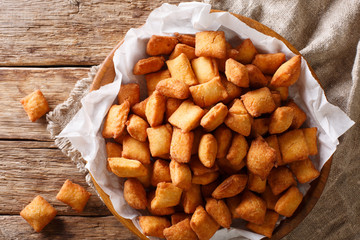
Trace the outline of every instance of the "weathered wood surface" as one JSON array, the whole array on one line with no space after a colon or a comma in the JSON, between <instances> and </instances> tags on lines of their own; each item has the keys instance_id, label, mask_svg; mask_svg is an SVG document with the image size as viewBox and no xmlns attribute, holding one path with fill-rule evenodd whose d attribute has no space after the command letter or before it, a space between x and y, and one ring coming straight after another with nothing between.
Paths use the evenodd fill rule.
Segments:
<instances>
[{"instance_id":1,"label":"weathered wood surface","mask_svg":"<svg viewBox=\"0 0 360 240\"><path fill-rule=\"evenodd\" d=\"M93 65L100 64L112 49L120 40L130 28L142 25L151 11L165 2L177 4L178 0L163 1L159 0L127 0L123 1L111 0L73 0L61 1L53 0L49 1L39 0L0 0L0 66L29 66L60 65L64 66Z\"/></svg>"}]
</instances>

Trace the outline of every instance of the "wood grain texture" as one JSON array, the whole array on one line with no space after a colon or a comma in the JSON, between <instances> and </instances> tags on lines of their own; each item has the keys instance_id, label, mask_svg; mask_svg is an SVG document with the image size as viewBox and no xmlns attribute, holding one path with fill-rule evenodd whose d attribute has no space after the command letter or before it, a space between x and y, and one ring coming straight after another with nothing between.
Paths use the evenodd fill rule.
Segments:
<instances>
[{"instance_id":1,"label":"wood grain texture","mask_svg":"<svg viewBox=\"0 0 360 240\"><path fill-rule=\"evenodd\" d=\"M10 0L1 0L0 5L0 66L17 66L72 65L96 65L101 63L111 50L123 37L130 28L142 25L151 11L165 2L176 4L181 1L175 0L162 1L158 0L139 0L135 1L131 0L118 1L114 0L69 0L65 1L23 0L18 1Z\"/></svg>"},{"instance_id":2,"label":"wood grain texture","mask_svg":"<svg viewBox=\"0 0 360 240\"><path fill-rule=\"evenodd\" d=\"M0 116L0 139L18 139L43 140L50 140L50 136L46 129L46 119L43 117L34 123L30 121L20 102L21 99L35 90L40 89L48 101L51 110L58 104L61 103L67 99L71 90L77 81L87 76L89 68L0 68L0 109L2 109Z\"/></svg>"},{"instance_id":3,"label":"wood grain texture","mask_svg":"<svg viewBox=\"0 0 360 240\"><path fill-rule=\"evenodd\" d=\"M138 239L113 216L99 217L95 217L63 216L56 216L40 233L36 233L22 217L18 216L12 216L0 215L0 239L9 240L34 240L51 239L55 240L72 239L108 239L131 240Z\"/></svg>"}]
</instances>

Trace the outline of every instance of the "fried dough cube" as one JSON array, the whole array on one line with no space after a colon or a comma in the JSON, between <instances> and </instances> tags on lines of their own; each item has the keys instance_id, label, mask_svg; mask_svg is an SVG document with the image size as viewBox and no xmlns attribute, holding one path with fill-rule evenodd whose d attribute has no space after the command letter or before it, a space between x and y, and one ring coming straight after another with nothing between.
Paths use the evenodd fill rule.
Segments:
<instances>
[{"instance_id":1,"label":"fried dough cube","mask_svg":"<svg viewBox=\"0 0 360 240\"><path fill-rule=\"evenodd\" d=\"M144 188L140 181L134 178L130 178L125 181L124 186L124 198L125 200L132 208L137 209L146 209L147 203L146 193Z\"/></svg>"},{"instance_id":2,"label":"fried dough cube","mask_svg":"<svg viewBox=\"0 0 360 240\"><path fill-rule=\"evenodd\" d=\"M275 206L275 211L280 214L287 217L291 217L300 204L303 198L302 194L297 187L293 186L290 188L280 197Z\"/></svg>"},{"instance_id":3,"label":"fried dough cube","mask_svg":"<svg viewBox=\"0 0 360 240\"><path fill-rule=\"evenodd\" d=\"M261 196L265 201L268 209L274 210L276 203L280 197L282 195L274 195L269 185L266 185L266 189L265 190L261 195Z\"/></svg>"},{"instance_id":4,"label":"fried dough cube","mask_svg":"<svg viewBox=\"0 0 360 240\"><path fill-rule=\"evenodd\" d=\"M163 233L164 229L165 229L171 226L170 221L163 217L153 216L139 216L139 224L143 232L146 236L150 236L162 238L166 238L165 237Z\"/></svg>"},{"instance_id":5,"label":"fried dough cube","mask_svg":"<svg viewBox=\"0 0 360 240\"><path fill-rule=\"evenodd\" d=\"M199 56L208 57L212 57L221 59L226 57L226 42L225 35L223 31L203 31L205 32L200 32L196 33L195 38L195 52L196 56L201 57Z\"/></svg>"},{"instance_id":6,"label":"fried dough cube","mask_svg":"<svg viewBox=\"0 0 360 240\"><path fill-rule=\"evenodd\" d=\"M163 95L167 97L181 99L185 99L189 97L190 93L188 85L182 81L173 78L169 78L161 81L157 84L156 89L159 92Z\"/></svg>"},{"instance_id":7,"label":"fried dough cube","mask_svg":"<svg viewBox=\"0 0 360 240\"><path fill-rule=\"evenodd\" d=\"M291 171L287 167L283 166L280 167L274 168L273 168L270 173L267 180L270 187L274 195L277 195L281 193L287 189L292 185L297 185L297 183Z\"/></svg>"},{"instance_id":8,"label":"fried dough cube","mask_svg":"<svg viewBox=\"0 0 360 240\"><path fill-rule=\"evenodd\" d=\"M147 173L147 171L143 164L139 161L138 160L128 159L122 157L120 158L108 158L109 165L113 173L119 177L128 177L126 178L145 176Z\"/></svg>"},{"instance_id":9,"label":"fried dough cube","mask_svg":"<svg viewBox=\"0 0 360 240\"><path fill-rule=\"evenodd\" d=\"M300 55L296 55L286 62L279 67L273 76L272 80L271 80L270 84L277 87L288 87L294 84L299 78L301 71L301 57Z\"/></svg>"},{"instance_id":10,"label":"fried dough cube","mask_svg":"<svg viewBox=\"0 0 360 240\"><path fill-rule=\"evenodd\" d=\"M299 107L298 106L297 104L292 101L291 101L287 103L286 106L291 107L294 111L294 115L293 120L291 126L292 129L296 129L301 127L304 122L305 122L307 117L305 112Z\"/></svg>"},{"instance_id":11,"label":"fried dough cube","mask_svg":"<svg viewBox=\"0 0 360 240\"><path fill-rule=\"evenodd\" d=\"M181 202L185 213L189 214L194 212L197 207L203 203L202 198L201 192L200 185L196 184L191 184L190 188L188 190L184 190L182 195L182 199Z\"/></svg>"},{"instance_id":12,"label":"fried dough cube","mask_svg":"<svg viewBox=\"0 0 360 240\"><path fill-rule=\"evenodd\" d=\"M186 219L188 219L190 222L191 216L190 214L182 213L175 213L171 215L171 224L174 225Z\"/></svg>"},{"instance_id":13,"label":"fried dough cube","mask_svg":"<svg viewBox=\"0 0 360 240\"><path fill-rule=\"evenodd\" d=\"M190 225L190 218L187 218L176 224L174 224L170 227L165 229L164 230L163 232L166 239L169 240L198 240L198 238L196 234L192 229Z\"/></svg>"},{"instance_id":14,"label":"fried dough cube","mask_svg":"<svg viewBox=\"0 0 360 240\"><path fill-rule=\"evenodd\" d=\"M217 144L216 139L213 135L208 133L209 134L204 134L201 138L198 151L199 159L204 166L210 168L215 164L215 161L217 153Z\"/></svg>"},{"instance_id":15,"label":"fried dough cube","mask_svg":"<svg viewBox=\"0 0 360 240\"><path fill-rule=\"evenodd\" d=\"M276 106L276 108L281 107L281 97L279 92L277 91L271 91L271 94L274 102Z\"/></svg>"},{"instance_id":16,"label":"fried dough cube","mask_svg":"<svg viewBox=\"0 0 360 240\"><path fill-rule=\"evenodd\" d=\"M135 65L133 70L133 74L136 75L142 75L150 73L159 71L164 65L165 64L165 60L164 57L160 56L161 57L151 57L144 59L140 59Z\"/></svg>"},{"instance_id":17,"label":"fried dough cube","mask_svg":"<svg viewBox=\"0 0 360 240\"><path fill-rule=\"evenodd\" d=\"M131 109L132 112L137 115L144 119L146 119L145 111L147 102L149 99L149 97L144 100L140 102L135 104Z\"/></svg>"},{"instance_id":18,"label":"fried dough cube","mask_svg":"<svg viewBox=\"0 0 360 240\"><path fill-rule=\"evenodd\" d=\"M34 122L44 115L45 114L50 110L46 99L43 94L40 90L37 90L20 100L20 101L30 120L30 121Z\"/></svg>"},{"instance_id":19,"label":"fried dough cube","mask_svg":"<svg viewBox=\"0 0 360 240\"><path fill-rule=\"evenodd\" d=\"M107 116L106 116L103 129L102 134L104 138L116 138L120 136L124 130L126 121L130 110L130 102L126 101L120 105L112 105L108 112Z\"/></svg>"},{"instance_id":20,"label":"fried dough cube","mask_svg":"<svg viewBox=\"0 0 360 240\"><path fill-rule=\"evenodd\" d=\"M313 180L317 178L320 174L320 173L314 166L312 162L308 157L306 160L293 162L289 164L290 166L291 171L293 172L300 184L301 183L305 183Z\"/></svg>"},{"instance_id":21,"label":"fried dough cube","mask_svg":"<svg viewBox=\"0 0 360 240\"><path fill-rule=\"evenodd\" d=\"M122 155L122 146L119 144L111 142L107 142L106 144L106 148L107 156L108 158L117 157L121 157ZM111 169L107 160L107 170L111 172Z\"/></svg>"},{"instance_id":22,"label":"fried dough cube","mask_svg":"<svg viewBox=\"0 0 360 240\"><path fill-rule=\"evenodd\" d=\"M317 132L317 128L315 127L311 128L303 128L302 130L304 134L305 139L308 147L309 153L309 155L315 155L318 153L317 144L317 140L316 136Z\"/></svg>"},{"instance_id":23,"label":"fried dough cube","mask_svg":"<svg viewBox=\"0 0 360 240\"><path fill-rule=\"evenodd\" d=\"M192 183L195 184L203 185L207 185L213 182L219 177L219 173L217 172L210 172L200 175L194 175L192 178Z\"/></svg>"},{"instance_id":24,"label":"fried dough cube","mask_svg":"<svg viewBox=\"0 0 360 240\"><path fill-rule=\"evenodd\" d=\"M127 122L126 123L127 127L127 131L131 137L132 137L137 140L143 142L145 142L147 138L147 134L146 130L149 126L147 122L140 117L134 114L130 115Z\"/></svg>"},{"instance_id":25,"label":"fried dough cube","mask_svg":"<svg viewBox=\"0 0 360 240\"><path fill-rule=\"evenodd\" d=\"M173 214L175 211L174 207L156 208L151 208L151 203L155 196L155 191L150 191L148 192L147 201L147 208L149 212L153 215L162 216Z\"/></svg>"},{"instance_id":26,"label":"fried dough cube","mask_svg":"<svg viewBox=\"0 0 360 240\"><path fill-rule=\"evenodd\" d=\"M264 223L266 212L266 202L260 197L259 197L248 190L243 193L241 202L240 203L236 209L237 214L243 219L245 220L259 225Z\"/></svg>"},{"instance_id":27,"label":"fried dough cube","mask_svg":"<svg viewBox=\"0 0 360 240\"><path fill-rule=\"evenodd\" d=\"M245 137L240 134L236 134L233 138L227 156L226 154L226 158L231 164L232 165L236 166L238 165L242 162L246 155L248 151L249 147Z\"/></svg>"},{"instance_id":28,"label":"fried dough cube","mask_svg":"<svg viewBox=\"0 0 360 240\"><path fill-rule=\"evenodd\" d=\"M176 32L173 34L177 37L178 41L189 46L194 47L195 47L195 36L187 34L180 34Z\"/></svg>"},{"instance_id":29,"label":"fried dough cube","mask_svg":"<svg viewBox=\"0 0 360 240\"><path fill-rule=\"evenodd\" d=\"M229 96L222 101L225 105L226 104L232 101L236 98L238 98L240 97L242 92L241 88L237 86L231 82L227 80L225 76L221 75L221 82L224 87L226 90Z\"/></svg>"},{"instance_id":30,"label":"fried dough cube","mask_svg":"<svg viewBox=\"0 0 360 240\"><path fill-rule=\"evenodd\" d=\"M191 86L189 89L193 99L196 104L201 107L207 107L212 105L224 99L228 96L226 90L221 83L221 81L219 77L215 77L215 78L205 83L194 86Z\"/></svg>"},{"instance_id":31,"label":"fried dough cube","mask_svg":"<svg viewBox=\"0 0 360 240\"><path fill-rule=\"evenodd\" d=\"M170 151L171 159L172 159L180 163L187 163L189 162L191 158L191 154L192 146L194 139L194 133L192 132L182 132L182 130L178 128L174 127L172 136L171 141Z\"/></svg>"},{"instance_id":32,"label":"fried dough cube","mask_svg":"<svg viewBox=\"0 0 360 240\"><path fill-rule=\"evenodd\" d=\"M68 205L77 212L80 213L82 212L89 199L91 195L86 189L79 185L71 182L69 179L67 179L58 193L56 197L56 199Z\"/></svg>"},{"instance_id":33,"label":"fried dough cube","mask_svg":"<svg viewBox=\"0 0 360 240\"><path fill-rule=\"evenodd\" d=\"M191 152L192 155L196 154L197 156L198 152L198 149L201 138L204 133L203 128L201 127L197 127L199 128L195 128L193 132L194 132L194 139Z\"/></svg>"},{"instance_id":34,"label":"fried dough cube","mask_svg":"<svg viewBox=\"0 0 360 240\"><path fill-rule=\"evenodd\" d=\"M267 211L265 217L264 223L260 225L249 222L246 226L249 229L259 234L265 235L266 237L271 238L276 225L276 223L279 217L279 214L275 212L271 211Z\"/></svg>"},{"instance_id":35,"label":"fried dough cube","mask_svg":"<svg viewBox=\"0 0 360 240\"><path fill-rule=\"evenodd\" d=\"M147 120L151 127L155 127L162 124L166 106L166 99L160 92L156 91L155 90L151 96L150 96L148 101L146 104L145 113Z\"/></svg>"},{"instance_id":36,"label":"fried dough cube","mask_svg":"<svg viewBox=\"0 0 360 240\"><path fill-rule=\"evenodd\" d=\"M140 102L140 88L138 84L132 83L130 84L128 84L122 85L118 94L118 100L119 104L121 104L126 101L127 101L130 103L130 107L134 106L135 104Z\"/></svg>"},{"instance_id":37,"label":"fried dough cube","mask_svg":"<svg viewBox=\"0 0 360 240\"><path fill-rule=\"evenodd\" d=\"M248 64L252 62L254 58L257 53L257 51L255 47L250 39L245 39L240 45L236 47L236 51L237 49L239 53L237 58L236 60L243 64Z\"/></svg>"},{"instance_id":38,"label":"fried dough cube","mask_svg":"<svg viewBox=\"0 0 360 240\"><path fill-rule=\"evenodd\" d=\"M199 126L201 117L205 114L204 110L197 106L192 102L189 100L185 100L179 107L170 117L168 120L172 125L182 129L183 131L188 132L195 128Z\"/></svg>"},{"instance_id":39,"label":"fried dough cube","mask_svg":"<svg viewBox=\"0 0 360 240\"><path fill-rule=\"evenodd\" d=\"M259 89L248 92L245 94L241 96L241 98L246 109L252 117L258 117L262 114L266 113L270 113L274 111L276 107L270 91L267 87L264 87Z\"/></svg>"},{"instance_id":40,"label":"fried dough cube","mask_svg":"<svg viewBox=\"0 0 360 240\"><path fill-rule=\"evenodd\" d=\"M42 197L39 195L33 199L31 203L30 203L20 212L20 216L24 218L31 226L36 232L40 232L48 223L50 223L57 213L56 209L50 204Z\"/></svg>"},{"instance_id":41,"label":"fried dough cube","mask_svg":"<svg viewBox=\"0 0 360 240\"><path fill-rule=\"evenodd\" d=\"M166 117L166 120L168 120L172 114L176 111L183 101L183 100L178 99L174 98L168 98L166 102L166 109L165 113Z\"/></svg>"},{"instance_id":42,"label":"fried dough cube","mask_svg":"<svg viewBox=\"0 0 360 240\"><path fill-rule=\"evenodd\" d=\"M302 130L300 129L296 129L287 132L279 136L278 137L279 144L282 157L284 163L289 163L291 162L304 160L308 158L309 154L309 153L305 137Z\"/></svg>"},{"instance_id":43,"label":"fried dough cube","mask_svg":"<svg viewBox=\"0 0 360 240\"><path fill-rule=\"evenodd\" d=\"M244 106L243 102L239 99L235 99L232 105L229 109L228 114L224 121L224 122L229 128L238 133L244 136L249 136L251 131L251 127L253 120L251 116L248 113Z\"/></svg>"},{"instance_id":44,"label":"fried dough cube","mask_svg":"<svg viewBox=\"0 0 360 240\"><path fill-rule=\"evenodd\" d=\"M172 128L170 124L166 124L166 125L157 126L155 127L147 128L147 133L149 141L149 145L151 154L154 157L161 157L162 155L169 154L170 152L170 146L172 135ZM135 151L138 149L134 149Z\"/></svg>"},{"instance_id":45,"label":"fried dough cube","mask_svg":"<svg viewBox=\"0 0 360 240\"><path fill-rule=\"evenodd\" d=\"M188 165L183 163L178 163L177 161L173 160L172 159L169 165L170 169L170 174L172 183L177 187L187 190L191 187L191 178L192 176L191 171Z\"/></svg>"},{"instance_id":46,"label":"fried dough cube","mask_svg":"<svg viewBox=\"0 0 360 240\"><path fill-rule=\"evenodd\" d=\"M250 64L245 65L245 66L248 72L249 82L249 86L252 88L258 88L265 87L268 85L268 81L265 77L263 73L261 72L259 68L254 65Z\"/></svg>"},{"instance_id":47,"label":"fried dough cube","mask_svg":"<svg viewBox=\"0 0 360 240\"><path fill-rule=\"evenodd\" d=\"M176 37L168 36L164 36L152 35L147 44L146 51L147 54L151 56L162 55L162 54L167 55L171 53L175 47L178 42L177 38Z\"/></svg>"},{"instance_id":48,"label":"fried dough cube","mask_svg":"<svg viewBox=\"0 0 360 240\"><path fill-rule=\"evenodd\" d=\"M171 78L171 74L170 74L169 70L164 70L156 72L147 74L145 76L147 87L148 96L150 96L155 90L158 83L162 80L166 79Z\"/></svg>"},{"instance_id":49,"label":"fried dough cube","mask_svg":"<svg viewBox=\"0 0 360 240\"><path fill-rule=\"evenodd\" d=\"M213 192L221 182L218 180L215 181L206 185L201 185L201 192L204 199L213 197L211 196Z\"/></svg>"},{"instance_id":50,"label":"fried dough cube","mask_svg":"<svg viewBox=\"0 0 360 240\"><path fill-rule=\"evenodd\" d=\"M226 198L226 203L231 213L232 219L240 218L240 217L236 211L236 207L237 208L241 201L242 200L241 195L237 195L235 196L230 198Z\"/></svg>"},{"instance_id":51,"label":"fried dough cube","mask_svg":"<svg viewBox=\"0 0 360 240\"><path fill-rule=\"evenodd\" d=\"M193 230L196 234L200 240L207 240L211 238L220 227L220 226L205 210L202 206L198 206L195 211L190 221L190 225Z\"/></svg>"},{"instance_id":52,"label":"fried dough cube","mask_svg":"<svg viewBox=\"0 0 360 240\"><path fill-rule=\"evenodd\" d=\"M249 171L254 174L259 176L262 180L265 180L268 175L273 167L276 160L276 151L268 145L266 141L260 136L259 136L251 142L251 145L247 155L247 166Z\"/></svg>"},{"instance_id":53,"label":"fried dough cube","mask_svg":"<svg viewBox=\"0 0 360 240\"><path fill-rule=\"evenodd\" d=\"M217 158L217 163L222 172L224 172L229 175L234 174L238 172L246 165L245 162L246 161L241 161L241 162L237 164L233 164L226 158L219 158L218 160Z\"/></svg>"},{"instance_id":54,"label":"fried dough cube","mask_svg":"<svg viewBox=\"0 0 360 240\"><path fill-rule=\"evenodd\" d=\"M220 125L223 123L228 113L228 111L227 106L220 102L210 109L203 117L200 122L200 124L206 131L210 132L214 130Z\"/></svg>"},{"instance_id":55,"label":"fried dough cube","mask_svg":"<svg viewBox=\"0 0 360 240\"><path fill-rule=\"evenodd\" d=\"M152 201L151 204L151 208L159 208L172 207L178 205L180 202L181 197L182 193L182 189L175 186L171 183L162 182L157 184L156 192L155 193L155 197Z\"/></svg>"},{"instance_id":56,"label":"fried dough cube","mask_svg":"<svg viewBox=\"0 0 360 240\"><path fill-rule=\"evenodd\" d=\"M169 60L171 60L175 58L181 54L182 53L184 53L190 61L195 58L196 58L195 52L195 48L187 45L185 44L180 43L176 45L174 50L169 57Z\"/></svg>"},{"instance_id":57,"label":"fried dough cube","mask_svg":"<svg viewBox=\"0 0 360 240\"><path fill-rule=\"evenodd\" d=\"M153 170L151 180L151 185L155 187L161 182L172 182L170 172L169 162L159 159L155 161L153 165Z\"/></svg>"},{"instance_id":58,"label":"fried dough cube","mask_svg":"<svg viewBox=\"0 0 360 240\"><path fill-rule=\"evenodd\" d=\"M249 77L247 68L242 64L231 58L230 57L227 61L226 59L225 68L225 73L228 80L237 86L246 88L249 87Z\"/></svg>"},{"instance_id":59,"label":"fried dough cube","mask_svg":"<svg viewBox=\"0 0 360 240\"><path fill-rule=\"evenodd\" d=\"M280 151L278 139L276 135L270 135L269 137L265 138L265 139L269 146L273 148L276 152L276 159L275 166L281 166L286 164L282 161L281 153Z\"/></svg>"},{"instance_id":60,"label":"fried dough cube","mask_svg":"<svg viewBox=\"0 0 360 240\"><path fill-rule=\"evenodd\" d=\"M250 172L249 171L248 177L249 175L248 182L248 189L255 192L260 193L264 192L266 188L266 180L267 179L263 180L257 175L255 175Z\"/></svg>"},{"instance_id":61,"label":"fried dough cube","mask_svg":"<svg viewBox=\"0 0 360 240\"><path fill-rule=\"evenodd\" d=\"M171 74L171 77L182 81L188 85L190 86L198 84L198 80L197 80L193 71L191 67L190 61L184 53L181 53L180 55L173 59L166 61L166 63Z\"/></svg>"},{"instance_id":62,"label":"fried dough cube","mask_svg":"<svg viewBox=\"0 0 360 240\"><path fill-rule=\"evenodd\" d=\"M285 54L283 53L275 53L273 54L257 54L252 62L252 64L256 66L260 69L262 73L266 74L273 75L276 71L286 60Z\"/></svg>"},{"instance_id":63,"label":"fried dough cube","mask_svg":"<svg viewBox=\"0 0 360 240\"><path fill-rule=\"evenodd\" d=\"M151 186L151 180L153 169L153 165L151 162L150 164L142 165L144 166L146 170L146 174L142 176L136 177L136 179L138 179L145 188L147 188Z\"/></svg>"},{"instance_id":64,"label":"fried dough cube","mask_svg":"<svg viewBox=\"0 0 360 240\"><path fill-rule=\"evenodd\" d=\"M194 175L201 175L209 173L218 171L218 168L216 164L212 165L214 166L210 168L204 166L199 159L198 156L193 156L191 159L190 163L189 161L189 165Z\"/></svg>"},{"instance_id":65,"label":"fried dough cube","mask_svg":"<svg viewBox=\"0 0 360 240\"><path fill-rule=\"evenodd\" d=\"M123 143L123 148L122 157L126 158L131 159L137 160L144 164L149 164L150 162L150 156L149 143L147 142L141 142L135 139L128 135L124 138Z\"/></svg>"},{"instance_id":66,"label":"fried dough cube","mask_svg":"<svg viewBox=\"0 0 360 240\"><path fill-rule=\"evenodd\" d=\"M218 200L211 198L210 198L205 201L207 202L205 208L207 213L221 226L225 228L230 228L232 221L231 213L229 209L223 200Z\"/></svg>"},{"instance_id":67,"label":"fried dough cube","mask_svg":"<svg viewBox=\"0 0 360 240\"><path fill-rule=\"evenodd\" d=\"M287 130L291 125L293 120L294 114L293 108L284 106L285 107L278 107L272 114L270 118L269 131L270 134L276 134L281 133Z\"/></svg>"},{"instance_id":68,"label":"fried dough cube","mask_svg":"<svg viewBox=\"0 0 360 240\"><path fill-rule=\"evenodd\" d=\"M198 57L200 58L196 58L191 61L192 67L196 77L198 80L200 85L201 84L207 82L211 80L215 77L219 77L219 72L216 60L212 58L206 57Z\"/></svg>"},{"instance_id":69,"label":"fried dough cube","mask_svg":"<svg viewBox=\"0 0 360 240\"><path fill-rule=\"evenodd\" d=\"M248 176L244 174L234 174L227 178L216 188L212 194L212 197L216 199L228 198L237 195L245 189L248 180Z\"/></svg>"},{"instance_id":70,"label":"fried dough cube","mask_svg":"<svg viewBox=\"0 0 360 240\"><path fill-rule=\"evenodd\" d=\"M231 144L232 140L232 134L231 130L224 125L219 126L221 127L216 128L215 132L214 130L214 135L216 139L217 143L217 149L218 149L216 158L224 158L227 154Z\"/></svg>"}]
</instances>

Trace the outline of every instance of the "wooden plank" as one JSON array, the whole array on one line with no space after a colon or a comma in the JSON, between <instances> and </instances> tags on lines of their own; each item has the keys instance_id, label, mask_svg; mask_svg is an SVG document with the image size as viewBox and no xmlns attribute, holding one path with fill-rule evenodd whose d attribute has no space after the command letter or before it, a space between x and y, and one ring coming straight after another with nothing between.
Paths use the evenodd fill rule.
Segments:
<instances>
[{"instance_id":1,"label":"wooden plank","mask_svg":"<svg viewBox=\"0 0 360 240\"><path fill-rule=\"evenodd\" d=\"M19 101L24 97L39 88L48 100L51 109L55 108L56 105L65 101L68 97L70 92L77 81L87 76L89 68L0 68L0 109L2 109L0 116L0 139L20 139L43 140L50 140L50 136L46 129L47 124L44 116L34 123L29 120L22 106Z\"/></svg>"},{"instance_id":2,"label":"wooden plank","mask_svg":"<svg viewBox=\"0 0 360 240\"><path fill-rule=\"evenodd\" d=\"M75 164L69 159L51 142L25 141L0 141L0 214L18 214L36 196L40 194L42 196L58 210L58 215L79 215L69 207L55 198L63 183L68 179L84 187L92 193L87 205L81 215L86 216L112 215L97 195L95 191L88 186L85 180L85 175L78 171Z\"/></svg>"},{"instance_id":3,"label":"wooden plank","mask_svg":"<svg viewBox=\"0 0 360 240\"><path fill-rule=\"evenodd\" d=\"M134 1L130 0L121 1L111 0L71 0L67 1L21 0L16 1L10 0L1 0L0 5L0 66L29 66L52 65L93 65L100 64L110 52L113 47L119 42L130 28L142 25L151 11L165 2L176 4L184 1L174 0L155 0L151 1L145 0Z\"/></svg>"},{"instance_id":4,"label":"wooden plank","mask_svg":"<svg viewBox=\"0 0 360 240\"><path fill-rule=\"evenodd\" d=\"M102 217L86 217L64 216L56 216L40 233L36 233L22 217L18 216L0 216L1 227L0 234L0 239L29 239L33 240L52 239L56 240L69 239L106 239L133 240L137 239L133 233L131 232L112 216Z\"/></svg>"}]
</instances>

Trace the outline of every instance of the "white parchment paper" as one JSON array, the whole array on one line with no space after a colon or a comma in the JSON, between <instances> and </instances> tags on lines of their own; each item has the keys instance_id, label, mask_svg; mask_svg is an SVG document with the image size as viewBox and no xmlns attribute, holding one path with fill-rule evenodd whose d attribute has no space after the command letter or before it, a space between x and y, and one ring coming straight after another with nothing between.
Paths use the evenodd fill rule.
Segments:
<instances>
[{"instance_id":1,"label":"white parchment paper","mask_svg":"<svg viewBox=\"0 0 360 240\"><path fill-rule=\"evenodd\" d=\"M123 197L123 181L113 174L106 171L106 157L105 142L101 134L103 120L109 108L114 102L119 91L121 83L125 84L134 82L140 84L142 100L146 97L146 84L143 76L133 76L132 71L133 67L138 60L146 57L145 52L147 40L153 35L171 35L175 32L190 34L206 30L223 30L228 40L235 45L239 43L239 38L242 40L250 38L258 50L263 53L269 53L284 52L288 59L295 55L281 41L263 34L249 27L235 17L228 13L210 13L211 6L203 3L183 3L178 6L168 4L164 4L152 12L143 26L139 28L129 30L125 37L124 42L115 53L113 57L116 74L115 81L92 92L82 99L82 107L58 137L67 137L87 162L86 167L99 185L109 196L116 211L125 218L132 219L135 225L139 228L136 218L142 213L128 206ZM306 124L310 127L318 127L318 144L319 154L311 159L319 171L325 163L335 151L338 144L338 137L348 130L354 123L344 112L327 101L323 91L312 75L304 59L302 59L302 71L298 82L290 87L290 96L306 113L308 117ZM211 239L230 239L234 238L241 239L260 239L264 236L250 232L240 223L240 228L221 229ZM304 194L308 189L309 184L303 184L300 188Z\"/></svg>"}]
</instances>

